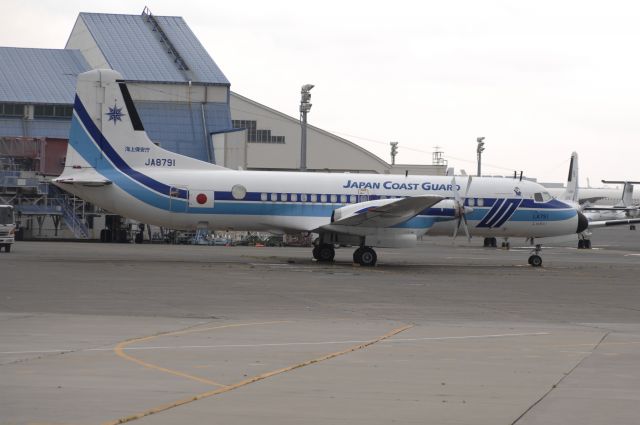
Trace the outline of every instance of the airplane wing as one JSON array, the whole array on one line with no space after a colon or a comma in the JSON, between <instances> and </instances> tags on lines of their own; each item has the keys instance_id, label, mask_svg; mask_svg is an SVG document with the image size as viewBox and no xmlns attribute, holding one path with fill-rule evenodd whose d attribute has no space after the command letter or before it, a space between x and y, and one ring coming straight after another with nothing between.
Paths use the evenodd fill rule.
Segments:
<instances>
[{"instance_id":1,"label":"airplane wing","mask_svg":"<svg viewBox=\"0 0 640 425\"><path fill-rule=\"evenodd\" d=\"M598 196L600 197L583 198L579 200L580 205L585 205L585 204L589 205L599 201L606 198L603 196Z\"/></svg>"},{"instance_id":2,"label":"airplane wing","mask_svg":"<svg viewBox=\"0 0 640 425\"><path fill-rule=\"evenodd\" d=\"M421 196L373 201L369 201L346 206L341 208L334 213L334 220L329 226L375 227L379 228L390 227L404 222L414 217L424 210L431 207L444 199L444 197L431 195L427 196Z\"/></svg>"},{"instance_id":3,"label":"airplane wing","mask_svg":"<svg viewBox=\"0 0 640 425\"><path fill-rule=\"evenodd\" d=\"M596 206L591 206L589 207L585 207L584 206L583 211L631 211L640 209L640 207L636 206L630 206L626 207L622 206L619 207L607 206L600 207Z\"/></svg>"},{"instance_id":4,"label":"airplane wing","mask_svg":"<svg viewBox=\"0 0 640 425\"><path fill-rule=\"evenodd\" d=\"M615 220L593 221L589 222L588 229L598 228L605 227L623 225L637 224L640 223L640 218L636 218L632 219L623 219Z\"/></svg>"}]
</instances>

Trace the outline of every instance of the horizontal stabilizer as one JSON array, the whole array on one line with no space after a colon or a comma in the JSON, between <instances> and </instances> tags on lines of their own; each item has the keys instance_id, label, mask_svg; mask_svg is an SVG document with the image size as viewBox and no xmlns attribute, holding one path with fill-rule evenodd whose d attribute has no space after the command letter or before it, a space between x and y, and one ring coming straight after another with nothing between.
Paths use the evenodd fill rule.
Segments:
<instances>
[{"instance_id":1,"label":"horizontal stabilizer","mask_svg":"<svg viewBox=\"0 0 640 425\"><path fill-rule=\"evenodd\" d=\"M607 184L640 184L640 181L634 181L616 180L602 180L602 183Z\"/></svg>"},{"instance_id":2,"label":"horizontal stabilizer","mask_svg":"<svg viewBox=\"0 0 640 425\"><path fill-rule=\"evenodd\" d=\"M97 176L73 175L70 176L66 175L63 177L59 177L53 180L54 183L58 185L79 185L93 187L97 187L104 186L112 184L112 181L102 177Z\"/></svg>"}]
</instances>

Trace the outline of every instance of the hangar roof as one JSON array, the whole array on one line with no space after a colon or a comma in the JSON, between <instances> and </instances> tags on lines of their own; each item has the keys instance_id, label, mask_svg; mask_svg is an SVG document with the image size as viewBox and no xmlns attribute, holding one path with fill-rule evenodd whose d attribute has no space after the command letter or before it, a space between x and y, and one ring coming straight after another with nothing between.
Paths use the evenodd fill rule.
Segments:
<instances>
[{"instance_id":1,"label":"hangar roof","mask_svg":"<svg viewBox=\"0 0 640 425\"><path fill-rule=\"evenodd\" d=\"M182 17L158 16L149 14L131 15L90 13L80 13L78 19L82 19L102 54L112 69L119 71L127 81L135 81L184 83L190 81L208 84L230 85L228 80L193 33ZM175 54L169 53L172 47L187 66L188 70L181 70Z\"/></svg>"},{"instance_id":2,"label":"hangar roof","mask_svg":"<svg viewBox=\"0 0 640 425\"><path fill-rule=\"evenodd\" d=\"M79 50L41 49L5 47L0 47L0 102L64 104L72 104L75 92L77 75L90 69Z\"/></svg>"}]
</instances>

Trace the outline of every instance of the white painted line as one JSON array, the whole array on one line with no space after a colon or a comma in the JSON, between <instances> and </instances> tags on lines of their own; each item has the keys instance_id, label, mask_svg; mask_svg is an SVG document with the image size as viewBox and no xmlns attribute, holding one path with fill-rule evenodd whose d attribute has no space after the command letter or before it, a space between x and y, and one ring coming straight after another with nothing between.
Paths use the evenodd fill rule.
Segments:
<instances>
[{"instance_id":1,"label":"white painted line","mask_svg":"<svg viewBox=\"0 0 640 425\"><path fill-rule=\"evenodd\" d=\"M371 340L343 340L341 341L301 342L268 343L256 344L233 344L211 345L198 345L164 346L128 347L123 349L124 351L147 350L188 349L213 349L236 348L252 348L275 347L318 345L357 344L369 342ZM549 335L552 333L546 332L539 332L535 333L519 333L478 335L456 336L433 337L413 338L401 338L389 339L380 341L386 343L397 343L427 341L463 340L474 339L482 339L512 337ZM14 351L0 352L0 355L19 354L36 354L82 352L89 352L112 351L114 348L92 348L90 349L71 350L67 349L34 351Z\"/></svg>"}]
</instances>

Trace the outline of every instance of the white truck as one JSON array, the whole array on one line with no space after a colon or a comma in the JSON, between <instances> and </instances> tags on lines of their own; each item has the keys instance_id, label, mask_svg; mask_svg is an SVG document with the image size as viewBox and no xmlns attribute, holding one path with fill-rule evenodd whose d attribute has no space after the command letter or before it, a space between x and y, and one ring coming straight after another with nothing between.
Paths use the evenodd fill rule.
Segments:
<instances>
[{"instance_id":1,"label":"white truck","mask_svg":"<svg viewBox=\"0 0 640 425\"><path fill-rule=\"evenodd\" d=\"M13 206L9 205L0 205L0 252L3 247L6 253L10 252L11 246L15 240L15 232L16 228L14 216L14 211Z\"/></svg>"}]
</instances>

